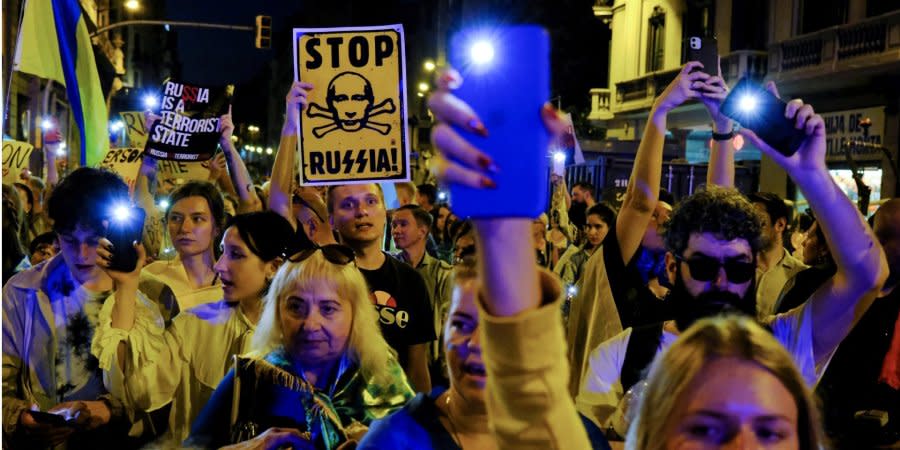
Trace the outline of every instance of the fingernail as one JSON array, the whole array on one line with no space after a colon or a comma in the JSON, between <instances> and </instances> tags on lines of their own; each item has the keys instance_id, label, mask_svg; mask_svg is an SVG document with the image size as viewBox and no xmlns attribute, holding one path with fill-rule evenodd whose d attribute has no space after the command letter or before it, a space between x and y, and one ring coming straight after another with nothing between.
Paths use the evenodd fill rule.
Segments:
<instances>
[{"instance_id":1,"label":"fingernail","mask_svg":"<svg viewBox=\"0 0 900 450\"><path fill-rule=\"evenodd\" d=\"M495 182L491 179L490 178L482 177L481 180L481 186L487 188L491 189L495 189L497 186Z\"/></svg>"},{"instance_id":2,"label":"fingernail","mask_svg":"<svg viewBox=\"0 0 900 450\"><path fill-rule=\"evenodd\" d=\"M483 156L479 156L477 160L478 164L482 169L492 173L497 173L498 169L491 159L486 156L481 155Z\"/></svg>"},{"instance_id":3,"label":"fingernail","mask_svg":"<svg viewBox=\"0 0 900 450\"><path fill-rule=\"evenodd\" d=\"M488 136L488 132L486 128L482 122L475 117L468 122L468 126L475 132L481 136L486 137Z\"/></svg>"}]
</instances>

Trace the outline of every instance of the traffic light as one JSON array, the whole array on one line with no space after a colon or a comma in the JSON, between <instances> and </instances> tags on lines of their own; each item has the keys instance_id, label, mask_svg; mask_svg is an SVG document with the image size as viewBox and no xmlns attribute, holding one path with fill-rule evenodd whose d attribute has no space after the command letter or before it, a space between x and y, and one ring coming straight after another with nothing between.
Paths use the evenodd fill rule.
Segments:
<instances>
[{"instance_id":1,"label":"traffic light","mask_svg":"<svg viewBox=\"0 0 900 450\"><path fill-rule=\"evenodd\" d=\"M255 40L255 47L259 49L267 49L271 48L271 16L259 15L256 18L256 24L255 29L256 33Z\"/></svg>"}]
</instances>

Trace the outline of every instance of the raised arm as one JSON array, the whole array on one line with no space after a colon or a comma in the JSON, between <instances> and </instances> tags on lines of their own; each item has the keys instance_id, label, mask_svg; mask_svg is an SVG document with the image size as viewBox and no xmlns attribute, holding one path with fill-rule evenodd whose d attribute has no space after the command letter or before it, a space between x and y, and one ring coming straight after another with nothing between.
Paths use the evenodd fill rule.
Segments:
<instances>
[{"instance_id":1,"label":"raised arm","mask_svg":"<svg viewBox=\"0 0 900 450\"><path fill-rule=\"evenodd\" d=\"M825 121L800 99L789 101L785 111L785 117L793 119L798 129L803 129L807 137L794 155L787 157L772 148L749 130L741 130L743 134L784 169L800 189L807 200L823 232L837 267L836 274L812 294L807 304L811 309L814 356L817 366L823 364L863 315L877 296L889 273L886 257L879 242L863 217L831 177L825 164L826 146Z\"/></svg>"},{"instance_id":2,"label":"raised arm","mask_svg":"<svg viewBox=\"0 0 900 450\"><path fill-rule=\"evenodd\" d=\"M551 276L547 282L541 278L531 240L531 219L501 218L475 220L479 274L482 281L480 308L484 319L479 329L487 374L487 397L488 413L499 448L589 448L588 438L567 389L568 365L558 303L554 301L560 292L558 284ZM476 113L449 92L448 85L459 81L458 75L447 71L439 79L439 89L430 97L429 104L440 123L432 131L432 141L441 154L434 159L434 169L443 183L457 183L474 188L492 185L489 168L493 166L490 157L473 146L452 128L451 123L473 133L484 132ZM548 104L542 111L545 123L553 134L561 133L566 125Z\"/></svg>"},{"instance_id":3,"label":"raised arm","mask_svg":"<svg viewBox=\"0 0 900 450\"><path fill-rule=\"evenodd\" d=\"M712 130L714 134L711 144L707 175L707 184L725 187L734 187L735 173L733 137L725 139L719 139L714 135L728 135L732 133L733 123L729 118L721 114L719 110L721 103L728 94L728 86L721 77L721 68L719 68L719 76L713 77L706 81L705 85L701 92L700 100L704 105L709 113L712 121Z\"/></svg>"},{"instance_id":4,"label":"raised arm","mask_svg":"<svg viewBox=\"0 0 900 450\"><path fill-rule=\"evenodd\" d=\"M270 182L269 203L268 208L285 218L297 229L298 225L292 211L292 199L295 157L298 147L299 119L301 111L306 108L308 91L313 89L313 84L295 81L292 85L285 99L286 106L285 119L277 152L272 170L272 174Z\"/></svg>"},{"instance_id":5,"label":"raised arm","mask_svg":"<svg viewBox=\"0 0 900 450\"><path fill-rule=\"evenodd\" d=\"M666 117L668 112L690 99L699 99L701 95L698 90L710 76L701 71L690 72L703 66L697 62L689 62L684 66L679 74L656 100L652 106L644 133L639 145L621 208L616 220L616 234L624 262L628 263L638 249L657 202L661 178L663 149L666 131Z\"/></svg>"},{"instance_id":6,"label":"raised arm","mask_svg":"<svg viewBox=\"0 0 900 450\"><path fill-rule=\"evenodd\" d=\"M239 198L238 214L261 211L263 208L262 202L257 195L253 185L252 180L246 167L231 139L234 129L234 125L232 121L231 108L229 106L229 112L221 118L220 122L221 130L220 145L223 150L230 178Z\"/></svg>"}]
</instances>

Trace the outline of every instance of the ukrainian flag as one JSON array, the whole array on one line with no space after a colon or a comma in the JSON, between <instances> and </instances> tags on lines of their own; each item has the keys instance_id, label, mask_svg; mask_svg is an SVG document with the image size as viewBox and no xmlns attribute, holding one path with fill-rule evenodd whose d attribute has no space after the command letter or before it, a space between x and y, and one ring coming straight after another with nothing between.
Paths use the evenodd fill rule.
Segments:
<instances>
[{"instance_id":1,"label":"ukrainian flag","mask_svg":"<svg viewBox=\"0 0 900 450\"><path fill-rule=\"evenodd\" d=\"M65 85L71 110L80 135L80 158L82 166L97 166L109 149L109 138L107 125L108 115L105 99L101 86L90 37L78 0L26 0L24 13L17 44L14 69L41 77L55 80Z\"/></svg>"}]
</instances>

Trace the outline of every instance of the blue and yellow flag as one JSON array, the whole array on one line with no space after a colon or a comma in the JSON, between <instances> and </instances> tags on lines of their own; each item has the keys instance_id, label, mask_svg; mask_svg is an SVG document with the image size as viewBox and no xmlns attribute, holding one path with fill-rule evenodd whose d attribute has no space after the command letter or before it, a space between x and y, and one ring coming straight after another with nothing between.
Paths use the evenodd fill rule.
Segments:
<instances>
[{"instance_id":1,"label":"blue and yellow flag","mask_svg":"<svg viewBox=\"0 0 900 450\"><path fill-rule=\"evenodd\" d=\"M66 86L70 107L80 135L81 165L96 166L107 152L109 147L109 138L107 125L108 115L105 99L101 86L90 37L78 0L26 0L25 9L17 46L14 69L57 81Z\"/></svg>"}]
</instances>

